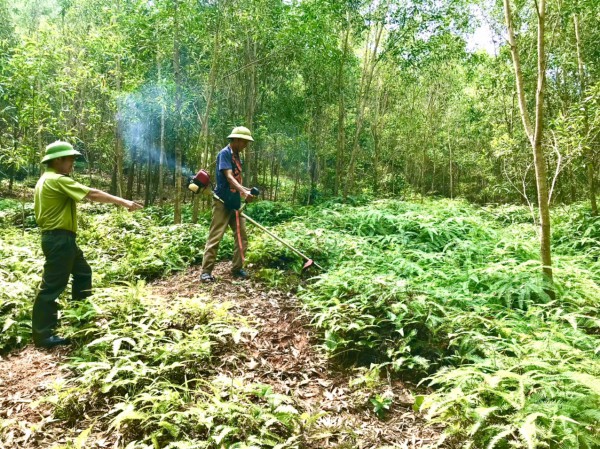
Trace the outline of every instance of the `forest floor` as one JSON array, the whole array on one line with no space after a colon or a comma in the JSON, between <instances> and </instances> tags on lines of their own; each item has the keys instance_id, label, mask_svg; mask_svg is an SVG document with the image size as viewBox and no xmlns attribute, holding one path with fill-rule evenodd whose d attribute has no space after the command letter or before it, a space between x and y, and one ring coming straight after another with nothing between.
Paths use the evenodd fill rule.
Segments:
<instances>
[{"instance_id":1,"label":"forest floor","mask_svg":"<svg viewBox=\"0 0 600 449\"><path fill-rule=\"evenodd\" d=\"M258 282L233 280L229 272L229 264L220 263L213 272L218 281L213 284L199 283L200 267L192 267L186 271L157 281L150 286L154 297L161 297L167 302L171 298L203 294L209 296L211 301L227 302L232 305L231 312L245 319L256 332L241 339L234 351L223 355L217 362L216 369L226 375L271 386L275 392L291 396L298 411L321 415L305 437L306 448L422 448L432 446L440 436L440 430L425 426L424 420L412 410L414 386L397 381L383 382L381 393L387 397L393 397L393 404L384 419L378 419L369 400L374 391L351 386L350 382L357 373L336 369L318 349L316 339L296 297L291 294L269 289ZM66 433L76 435L85 429L72 429L67 433L61 423L52 416L52 406L42 399L52 392L52 384L68 377L70 372L62 367L69 357L69 348L62 348L46 351L29 346L0 359L0 415L10 427L0 448L49 448L65 444ZM84 447L118 447L118 443L108 433L91 435Z\"/></svg>"}]
</instances>

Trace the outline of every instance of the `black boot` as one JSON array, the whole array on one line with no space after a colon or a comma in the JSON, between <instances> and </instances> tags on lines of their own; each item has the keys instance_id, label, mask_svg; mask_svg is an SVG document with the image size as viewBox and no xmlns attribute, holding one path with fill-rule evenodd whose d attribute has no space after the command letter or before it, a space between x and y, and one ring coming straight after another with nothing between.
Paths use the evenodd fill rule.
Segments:
<instances>
[{"instance_id":1,"label":"black boot","mask_svg":"<svg viewBox=\"0 0 600 449\"><path fill-rule=\"evenodd\" d=\"M56 336L51 336L49 337L41 340L35 343L36 347L46 348L50 348L61 345L68 345L72 342L69 339L63 338Z\"/></svg>"}]
</instances>

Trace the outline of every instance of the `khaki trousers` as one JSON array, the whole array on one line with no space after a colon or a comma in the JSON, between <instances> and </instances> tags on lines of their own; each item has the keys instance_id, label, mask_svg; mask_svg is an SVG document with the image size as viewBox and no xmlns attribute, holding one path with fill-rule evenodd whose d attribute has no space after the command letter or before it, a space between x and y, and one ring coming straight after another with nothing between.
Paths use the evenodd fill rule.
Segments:
<instances>
[{"instance_id":1,"label":"khaki trousers","mask_svg":"<svg viewBox=\"0 0 600 449\"><path fill-rule=\"evenodd\" d=\"M232 229L234 236L235 247L233 255L232 266L232 271L236 272L243 268L244 254L247 247L247 238L245 224L245 219L239 212L239 234L238 231L238 220L235 210L227 209L221 201L213 200L213 212L212 219L203 257L202 266L202 273L212 273L215 263L219 245L228 226ZM240 238L241 240L241 249L240 246Z\"/></svg>"}]
</instances>

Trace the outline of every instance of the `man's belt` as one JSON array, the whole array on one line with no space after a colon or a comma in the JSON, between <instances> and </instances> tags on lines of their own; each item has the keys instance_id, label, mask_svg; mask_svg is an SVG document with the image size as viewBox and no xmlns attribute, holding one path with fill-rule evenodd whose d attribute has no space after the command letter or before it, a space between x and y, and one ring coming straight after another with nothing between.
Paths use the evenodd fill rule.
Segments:
<instances>
[{"instance_id":1,"label":"man's belt","mask_svg":"<svg viewBox=\"0 0 600 449\"><path fill-rule=\"evenodd\" d=\"M44 230L42 231L42 235L63 235L76 236L76 233L72 231L63 229L53 229L51 230Z\"/></svg>"}]
</instances>

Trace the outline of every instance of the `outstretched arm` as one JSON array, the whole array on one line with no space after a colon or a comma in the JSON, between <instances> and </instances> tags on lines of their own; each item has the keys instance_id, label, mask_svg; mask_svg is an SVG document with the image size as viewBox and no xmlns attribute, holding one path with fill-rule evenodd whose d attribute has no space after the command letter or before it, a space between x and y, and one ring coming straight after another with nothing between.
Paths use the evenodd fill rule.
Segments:
<instances>
[{"instance_id":1,"label":"outstretched arm","mask_svg":"<svg viewBox=\"0 0 600 449\"><path fill-rule=\"evenodd\" d=\"M124 207L130 211L134 211L142 208L143 206L133 201L128 200L118 197L97 189L90 189L89 193L84 197L95 202L113 204L119 205Z\"/></svg>"}]
</instances>

